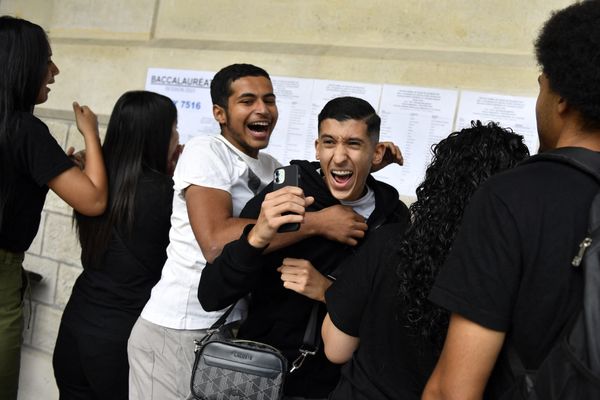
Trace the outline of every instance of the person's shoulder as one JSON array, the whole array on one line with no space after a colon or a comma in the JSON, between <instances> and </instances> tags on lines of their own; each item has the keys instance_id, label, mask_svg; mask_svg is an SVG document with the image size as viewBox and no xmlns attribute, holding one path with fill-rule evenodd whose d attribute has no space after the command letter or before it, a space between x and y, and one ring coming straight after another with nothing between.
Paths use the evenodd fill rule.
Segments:
<instances>
[{"instance_id":1,"label":"person's shoulder","mask_svg":"<svg viewBox=\"0 0 600 400\"><path fill-rule=\"evenodd\" d=\"M542 190L546 191L554 189L560 190L563 182L567 183L571 181L574 176L583 174L569 165L558 162L546 160L540 160L538 161L531 161L522 163L508 170L499 173L489 178L482 186L491 192L500 195L510 193L519 193L525 196Z\"/></svg>"},{"instance_id":2,"label":"person's shoulder","mask_svg":"<svg viewBox=\"0 0 600 400\"><path fill-rule=\"evenodd\" d=\"M19 112L14 116L17 122L18 130L26 133L37 134L41 133L45 134L49 132L47 125L40 119L31 113L25 112Z\"/></svg>"},{"instance_id":3,"label":"person's shoulder","mask_svg":"<svg viewBox=\"0 0 600 400\"><path fill-rule=\"evenodd\" d=\"M144 170L140 179L140 183L148 186L152 186L160 188L172 188L173 184L173 179L167 174L152 170Z\"/></svg>"},{"instance_id":4,"label":"person's shoulder","mask_svg":"<svg viewBox=\"0 0 600 400\"><path fill-rule=\"evenodd\" d=\"M230 151L224 143L215 136L198 136L189 140L185 145L177 164L188 165L213 164L230 164L232 159L236 158L232 151Z\"/></svg>"},{"instance_id":5,"label":"person's shoulder","mask_svg":"<svg viewBox=\"0 0 600 400\"><path fill-rule=\"evenodd\" d=\"M387 197L394 198L399 200L399 194L397 190L391 185L385 182L377 180L371 173L367 179L366 184L373 190L377 193L378 192L386 196Z\"/></svg>"},{"instance_id":6,"label":"person's shoulder","mask_svg":"<svg viewBox=\"0 0 600 400\"><path fill-rule=\"evenodd\" d=\"M269 163L275 165L280 166L281 164L277 159L270 154L266 152L262 151L260 151L258 155L258 158L261 163Z\"/></svg>"},{"instance_id":7,"label":"person's shoulder","mask_svg":"<svg viewBox=\"0 0 600 400\"><path fill-rule=\"evenodd\" d=\"M202 136L196 136L192 138L186 143L184 147L184 151L187 149L193 149L201 151L213 150L217 149L218 150L226 149L226 145L222 141L218 139L216 135L204 135Z\"/></svg>"}]
</instances>

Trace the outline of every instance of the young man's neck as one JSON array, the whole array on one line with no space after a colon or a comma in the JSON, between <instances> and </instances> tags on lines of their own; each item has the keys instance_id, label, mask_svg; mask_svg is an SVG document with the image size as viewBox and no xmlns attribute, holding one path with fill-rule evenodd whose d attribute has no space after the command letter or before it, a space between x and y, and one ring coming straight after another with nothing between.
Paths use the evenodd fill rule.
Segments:
<instances>
[{"instance_id":1,"label":"young man's neck","mask_svg":"<svg viewBox=\"0 0 600 400\"><path fill-rule=\"evenodd\" d=\"M259 149L247 148L241 145L235 141L231 140L228 136L223 134L223 131L221 131L220 135L229 143L238 150L243 153L249 157L256 159L258 159L259 152L260 150Z\"/></svg>"},{"instance_id":2,"label":"young man's neck","mask_svg":"<svg viewBox=\"0 0 600 400\"><path fill-rule=\"evenodd\" d=\"M600 130L592 130L583 128L579 126L563 130L556 143L555 148L566 147L579 147L586 148L590 150L600 152Z\"/></svg>"}]
</instances>

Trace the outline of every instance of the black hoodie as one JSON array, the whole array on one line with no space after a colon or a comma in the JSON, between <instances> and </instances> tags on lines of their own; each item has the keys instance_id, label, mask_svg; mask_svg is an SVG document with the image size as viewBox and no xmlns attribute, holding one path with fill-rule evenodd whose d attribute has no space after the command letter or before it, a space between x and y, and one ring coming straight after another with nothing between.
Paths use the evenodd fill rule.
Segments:
<instances>
[{"instance_id":1,"label":"black hoodie","mask_svg":"<svg viewBox=\"0 0 600 400\"><path fill-rule=\"evenodd\" d=\"M344 259L352 255L369 238L369 233L384 224L398 222L408 226L409 216L407 207L400 201L397 191L392 187L369 176L366 183L374 191L376 207L367 221L368 227L367 236L356 246L350 246L318 236L311 237L269 254L262 254L262 249L256 249L248 244L247 235L252 226L247 226L240 239L225 246L221 255L211 264L207 264L203 271L198 292L199 300L206 311L220 310L251 293L248 316L241 326L237 337L266 343L278 348L287 358L290 365L297 358L312 307L315 301L293 291L284 288L277 269L282 263L283 258L289 257L309 260L315 268L324 275L332 274ZM321 349L315 356L308 357L302 367L286 377L284 392L289 396L300 396L310 398L326 398L335 386L339 378L339 366L329 363ZM340 203L329 191L319 171L320 163L294 160L290 163L300 166L301 183L305 196L314 196L315 201L306 211L318 211ZM272 182L260 193L248 202L240 214L241 218L258 218L262 202L266 194L272 191ZM326 308L321 305L318 326L319 330Z\"/></svg>"}]
</instances>

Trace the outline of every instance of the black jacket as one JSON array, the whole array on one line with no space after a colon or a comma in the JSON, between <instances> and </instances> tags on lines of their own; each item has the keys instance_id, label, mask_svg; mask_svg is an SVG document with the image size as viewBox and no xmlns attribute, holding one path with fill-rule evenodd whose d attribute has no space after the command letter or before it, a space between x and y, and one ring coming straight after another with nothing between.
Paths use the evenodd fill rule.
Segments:
<instances>
[{"instance_id":1,"label":"black jacket","mask_svg":"<svg viewBox=\"0 0 600 400\"><path fill-rule=\"evenodd\" d=\"M225 246L221 255L211 264L207 264L203 271L198 292L199 299L204 309L208 311L223 309L244 296L251 294L248 316L241 326L238 337L242 338L267 343L281 350L290 363L299 355L299 350L314 301L293 291L284 288L277 270L285 257L308 259L324 276L333 273L344 259L352 255L369 236L369 232L386 223L399 222L408 227L409 216L407 207L400 201L397 191L392 187L369 176L366 183L375 193L376 207L367 222L369 227L367 234L358 246L350 246L320 237L311 237L269 254L262 254L262 249L253 248L247 241L247 234L251 226L246 228L241 238ZM339 378L339 367L329 362L321 351L316 355L307 359L301 369L286 377L285 395L309 397L326 397L335 386ZM317 211L340 203L328 190L320 173L318 163L305 161L291 161L301 168L301 185L306 196L313 196L316 200L306 211ZM249 201L239 216L257 219L264 196L272 190L272 182L260 193ZM324 304L320 311L319 327L326 310Z\"/></svg>"}]
</instances>

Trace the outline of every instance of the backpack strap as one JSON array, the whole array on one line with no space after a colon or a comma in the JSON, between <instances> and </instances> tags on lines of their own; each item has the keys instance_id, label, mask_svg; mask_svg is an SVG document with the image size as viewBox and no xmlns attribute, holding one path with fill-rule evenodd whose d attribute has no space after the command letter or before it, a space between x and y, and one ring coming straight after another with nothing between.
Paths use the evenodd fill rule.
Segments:
<instances>
[{"instance_id":1,"label":"backpack strap","mask_svg":"<svg viewBox=\"0 0 600 400\"><path fill-rule=\"evenodd\" d=\"M542 153L529 157L528 159L521 163L521 165L539 161L553 161L569 165L595 178L600 184L600 153L585 148L577 147L562 147L546 153Z\"/></svg>"},{"instance_id":2,"label":"backpack strap","mask_svg":"<svg viewBox=\"0 0 600 400\"><path fill-rule=\"evenodd\" d=\"M542 153L532 156L520 164L523 165L540 161L550 161L565 164L577 169L593 178L600 184L600 153L585 148L577 147L562 147L546 153ZM520 376L524 377L528 392L532 389L536 371L530 371L525 368L511 340L507 338L503 350L504 356L514 378ZM600 190L592 202L589 217L588 236L595 232L600 225ZM578 267L582 261L584 256L584 252L589 245L584 246L585 238L578 252L572 262L573 267ZM568 334L578 319L579 312L571 317L559 336L561 338ZM586 290L590 284L590 280L586 273ZM600 306L598 306L592 311L597 313ZM597 331L591 334L596 335ZM600 275L597 271L596 276Z\"/></svg>"}]
</instances>

